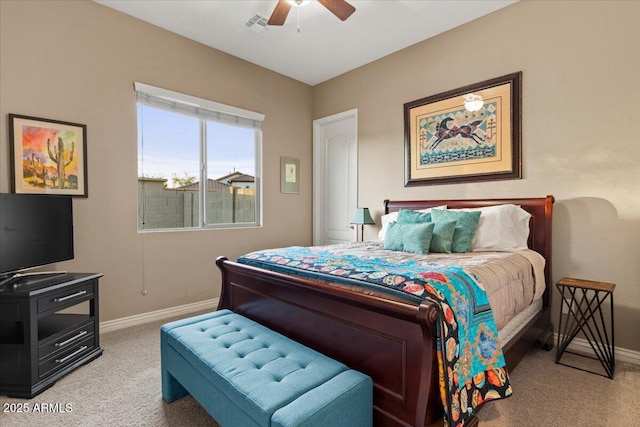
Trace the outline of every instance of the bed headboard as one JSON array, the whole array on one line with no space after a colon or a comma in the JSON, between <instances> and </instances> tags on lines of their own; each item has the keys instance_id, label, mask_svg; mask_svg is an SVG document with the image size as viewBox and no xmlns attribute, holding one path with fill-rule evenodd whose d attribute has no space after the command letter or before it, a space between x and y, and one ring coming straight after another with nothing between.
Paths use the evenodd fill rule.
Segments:
<instances>
[{"instance_id":1,"label":"bed headboard","mask_svg":"<svg viewBox=\"0 0 640 427\"><path fill-rule=\"evenodd\" d=\"M552 237L552 212L554 200L554 196L549 196L538 198L480 199L452 200L442 200L384 201L384 214L404 209L418 210L436 206L447 205L450 209L473 208L503 204L514 204L520 206L532 215L530 222L529 248L541 254L546 259L545 272L545 278L548 290L551 283L551 259ZM546 307L550 303L548 291L543 298Z\"/></svg>"}]
</instances>

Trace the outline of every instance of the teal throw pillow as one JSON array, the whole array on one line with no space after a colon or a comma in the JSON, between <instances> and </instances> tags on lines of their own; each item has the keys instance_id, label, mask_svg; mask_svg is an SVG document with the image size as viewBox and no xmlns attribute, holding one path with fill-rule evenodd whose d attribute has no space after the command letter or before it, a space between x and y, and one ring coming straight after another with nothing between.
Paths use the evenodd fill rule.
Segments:
<instances>
[{"instance_id":1,"label":"teal throw pillow","mask_svg":"<svg viewBox=\"0 0 640 427\"><path fill-rule=\"evenodd\" d=\"M388 227L385 237L383 248L386 250L400 251L421 254L428 254L432 238L434 227L434 223L416 224L403 224L396 222L391 222Z\"/></svg>"},{"instance_id":2,"label":"teal throw pillow","mask_svg":"<svg viewBox=\"0 0 640 427\"><path fill-rule=\"evenodd\" d=\"M432 218L430 213L404 209L401 209L398 213L397 222L402 224L419 223L427 223L432 222Z\"/></svg>"},{"instance_id":3,"label":"teal throw pillow","mask_svg":"<svg viewBox=\"0 0 640 427\"><path fill-rule=\"evenodd\" d=\"M434 228L430 248L430 252L447 253L451 253L454 234L455 233L456 221L443 221L439 222L433 222Z\"/></svg>"},{"instance_id":4,"label":"teal throw pillow","mask_svg":"<svg viewBox=\"0 0 640 427\"><path fill-rule=\"evenodd\" d=\"M455 231L451 248L451 251L455 253L463 253L470 252L472 247L472 241L477 229L481 211L466 211L444 210L433 209L431 213L433 222L448 221L456 221Z\"/></svg>"}]
</instances>

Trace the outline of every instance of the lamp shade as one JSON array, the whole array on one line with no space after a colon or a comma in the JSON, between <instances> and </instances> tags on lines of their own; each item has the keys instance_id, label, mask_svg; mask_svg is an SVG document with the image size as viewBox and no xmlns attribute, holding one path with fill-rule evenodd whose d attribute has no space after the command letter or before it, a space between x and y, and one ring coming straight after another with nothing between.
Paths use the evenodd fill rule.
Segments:
<instances>
[{"instance_id":1,"label":"lamp shade","mask_svg":"<svg viewBox=\"0 0 640 427\"><path fill-rule=\"evenodd\" d=\"M351 223L356 224L375 224L375 223L370 214L368 208L357 208L356 211L355 215Z\"/></svg>"}]
</instances>

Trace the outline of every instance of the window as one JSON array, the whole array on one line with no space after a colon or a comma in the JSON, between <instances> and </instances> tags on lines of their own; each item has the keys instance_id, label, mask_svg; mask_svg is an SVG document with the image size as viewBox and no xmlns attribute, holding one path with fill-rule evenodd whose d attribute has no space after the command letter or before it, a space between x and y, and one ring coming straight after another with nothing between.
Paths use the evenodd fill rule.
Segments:
<instances>
[{"instance_id":1,"label":"window","mask_svg":"<svg viewBox=\"0 0 640 427\"><path fill-rule=\"evenodd\" d=\"M261 126L264 115L147 85L136 83L138 122L138 230L149 230L260 226Z\"/></svg>"}]
</instances>

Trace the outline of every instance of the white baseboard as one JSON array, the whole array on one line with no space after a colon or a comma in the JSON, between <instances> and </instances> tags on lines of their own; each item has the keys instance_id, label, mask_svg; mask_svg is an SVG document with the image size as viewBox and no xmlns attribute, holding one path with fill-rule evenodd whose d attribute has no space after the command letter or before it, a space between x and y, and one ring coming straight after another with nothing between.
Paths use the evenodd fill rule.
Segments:
<instances>
[{"instance_id":1,"label":"white baseboard","mask_svg":"<svg viewBox=\"0 0 640 427\"><path fill-rule=\"evenodd\" d=\"M619 347L615 347L615 361L626 362L640 366L640 352ZM567 348L570 351L581 354L593 356L594 352L589 343L586 339L578 338L574 338ZM558 335L556 332L554 339L554 345L557 344Z\"/></svg>"},{"instance_id":2,"label":"white baseboard","mask_svg":"<svg viewBox=\"0 0 640 427\"><path fill-rule=\"evenodd\" d=\"M188 314L199 311L210 310L216 310L220 298L216 298L197 302L155 311L102 322L100 322L100 333L109 332L154 321Z\"/></svg>"}]
</instances>

